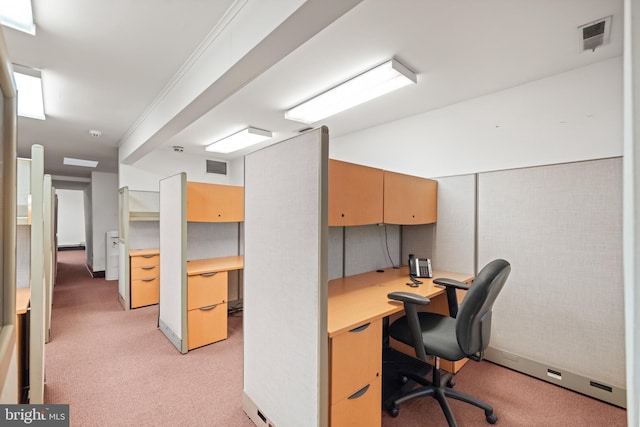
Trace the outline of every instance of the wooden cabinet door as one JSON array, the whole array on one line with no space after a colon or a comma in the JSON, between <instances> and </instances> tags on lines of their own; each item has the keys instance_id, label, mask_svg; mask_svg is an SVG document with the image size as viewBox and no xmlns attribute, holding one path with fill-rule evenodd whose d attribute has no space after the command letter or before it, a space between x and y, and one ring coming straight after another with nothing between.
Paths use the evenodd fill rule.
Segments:
<instances>
[{"instance_id":1,"label":"wooden cabinet door","mask_svg":"<svg viewBox=\"0 0 640 427\"><path fill-rule=\"evenodd\" d=\"M384 171L384 222L391 224L402 224L406 225L419 224L427 224L436 222L437 218L437 181L429 179L407 175L386 171Z\"/></svg>"},{"instance_id":2,"label":"wooden cabinet door","mask_svg":"<svg viewBox=\"0 0 640 427\"><path fill-rule=\"evenodd\" d=\"M244 188L240 186L221 185L198 182L187 182L187 221L198 222L242 222L244 219Z\"/></svg>"},{"instance_id":3,"label":"wooden cabinet door","mask_svg":"<svg viewBox=\"0 0 640 427\"><path fill-rule=\"evenodd\" d=\"M329 226L350 226L383 223L383 170L335 160L329 160L328 220Z\"/></svg>"}]
</instances>

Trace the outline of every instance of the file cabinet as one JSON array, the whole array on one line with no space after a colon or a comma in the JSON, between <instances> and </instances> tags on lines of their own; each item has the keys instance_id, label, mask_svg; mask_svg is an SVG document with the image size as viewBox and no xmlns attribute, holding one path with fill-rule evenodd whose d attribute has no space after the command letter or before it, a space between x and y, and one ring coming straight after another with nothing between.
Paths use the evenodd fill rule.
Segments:
<instances>
[{"instance_id":1,"label":"file cabinet","mask_svg":"<svg viewBox=\"0 0 640 427\"><path fill-rule=\"evenodd\" d=\"M380 409L382 386L381 380L382 370L381 343L382 335L382 319L377 319L361 324L330 339L330 426L335 427L350 425L361 425L370 427L381 426Z\"/></svg>"},{"instance_id":2,"label":"file cabinet","mask_svg":"<svg viewBox=\"0 0 640 427\"><path fill-rule=\"evenodd\" d=\"M130 284L131 308L136 308L160 303L159 302L160 266L160 258L158 249L144 249L142 250L134 250L130 251Z\"/></svg>"},{"instance_id":3,"label":"file cabinet","mask_svg":"<svg viewBox=\"0 0 640 427\"><path fill-rule=\"evenodd\" d=\"M216 272L212 271L189 275L187 281L187 324L188 350L216 342L227 338L227 310L228 276L227 271Z\"/></svg>"}]
</instances>

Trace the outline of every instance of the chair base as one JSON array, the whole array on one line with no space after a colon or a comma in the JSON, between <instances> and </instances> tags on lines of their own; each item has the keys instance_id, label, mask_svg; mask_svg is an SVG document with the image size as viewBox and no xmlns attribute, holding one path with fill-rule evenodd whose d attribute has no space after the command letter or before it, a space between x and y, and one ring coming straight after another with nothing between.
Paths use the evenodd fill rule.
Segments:
<instances>
[{"instance_id":1,"label":"chair base","mask_svg":"<svg viewBox=\"0 0 640 427\"><path fill-rule=\"evenodd\" d=\"M447 397L468 403L484 410L486 419L489 424L495 424L497 421L497 417L490 405L476 398L452 388L455 385L453 381L452 374L446 373L443 375L441 371L434 366L432 370L432 382L428 381L426 378L417 376L410 372L401 374L406 381L410 380L421 385L421 387L415 388L407 392L403 390L390 397L385 400L385 408L393 418L399 415L399 405L411 399L423 397L433 397L438 401L450 427L458 427L455 418L447 401Z\"/></svg>"}]
</instances>

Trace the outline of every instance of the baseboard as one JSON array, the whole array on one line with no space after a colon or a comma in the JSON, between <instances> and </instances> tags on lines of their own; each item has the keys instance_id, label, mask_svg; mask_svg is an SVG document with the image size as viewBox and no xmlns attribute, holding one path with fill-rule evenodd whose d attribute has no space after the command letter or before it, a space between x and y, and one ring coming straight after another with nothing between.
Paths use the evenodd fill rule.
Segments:
<instances>
[{"instance_id":1,"label":"baseboard","mask_svg":"<svg viewBox=\"0 0 640 427\"><path fill-rule=\"evenodd\" d=\"M244 411L249 418L256 426L261 427L276 427L265 415L252 400L246 393L243 389L243 400L242 405Z\"/></svg>"},{"instance_id":2,"label":"baseboard","mask_svg":"<svg viewBox=\"0 0 640 427\"><path fill-rule=\"evenodd\" d=\"M105 272L104 270L102 271L90 271L92 278L105 278Z\"/></svg>"},{"instance_id":3,"label":"baseboard","mask_svg":"<svg viewBox=\"0 0 640 427\"><path fill-rule=\"evenodd\" d=\"M86 249L84 245L71 245L67 246L58 246L57 250L60 251L67 251L84 250Z\"/></svg>"},{"instance_id":4,"label":"baseboard","mask_svg":"<svg viewBox=\"0 0 640 427\"><path fill-rule=\"evenodd\" d=\"M182 341L161 318L158 321L159 328L171 343L175 346L178 351L182 353Z\"/></svg>"},{"instance_id":5,"label":"baseboard","mask_svg":"<svg viewBox=\"0 0 640 427\"><path fill-rule=\"evenodd\" d=\"M485 353L485 359L497 364L548 382L620 407L626 409L626 390L622 388L617 387L606 384L598 380L580 375L535 361L501 350L496 349L489 347Z\"/></svg>"}]
</instances>

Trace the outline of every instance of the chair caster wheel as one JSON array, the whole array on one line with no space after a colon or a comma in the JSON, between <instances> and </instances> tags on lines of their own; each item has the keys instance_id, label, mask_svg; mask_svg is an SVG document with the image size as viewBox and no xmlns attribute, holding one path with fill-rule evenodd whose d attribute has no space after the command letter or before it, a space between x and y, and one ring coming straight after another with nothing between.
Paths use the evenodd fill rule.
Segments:
<instances>
[{"instance_id":1,"label":"chair caster wheel","mask_svg":"<svg viewBox=\"0 0 640 427\"><path fill-rule=\"evenodd\" d=\"M388 412L390 416L394 418L398 416L399 414L399 408L397 405L393 404L388 408Z\"/></svg>"},{"instance_id":2,"label":"chair caster wheel","mask_svg":"<svg viewBox=\"0 0 640 427\"><path fill-rule=\"evenodd\" d=\"M493 413L489 414L491 415L486 415L486 419L489 424L496 424L498 417Z\"/></svg>"},{"instance_id":3,"label":"chair caster wheel","mask_svg":"<svg viewBox=\"0 0 640 427\"><path fill-rule=\"evenodd\" d=\"M452 378L448 380L446 385L448 386L446 387L452 388L454 387L456 383L455 382L453 379L454 378Z\"/></svg>"}]
</instances>

